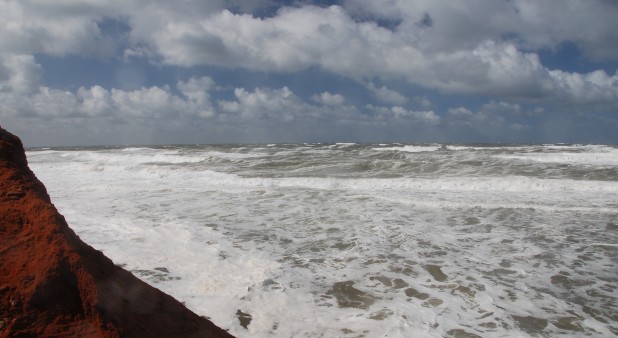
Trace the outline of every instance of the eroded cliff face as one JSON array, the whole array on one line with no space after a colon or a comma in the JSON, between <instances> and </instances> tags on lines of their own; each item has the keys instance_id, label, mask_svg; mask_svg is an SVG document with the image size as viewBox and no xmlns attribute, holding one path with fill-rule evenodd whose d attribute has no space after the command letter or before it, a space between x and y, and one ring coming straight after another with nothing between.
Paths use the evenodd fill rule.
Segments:
<instances>
[{"instance_id":1,"label":"eroded cliff face","mask_svg":"<svg viewBox=\"0 0 618 338\"><path fill-rule=\"evenodd\" d=\"M143 337L232 337L227 332L217 327L205 318L193 313L172 297L150 286L119 267L101 253L81 241L54 207L45 188L28 167L22 143L17 137L0 128L0 337L26 336Z\"/></svg>"}]
</instances>

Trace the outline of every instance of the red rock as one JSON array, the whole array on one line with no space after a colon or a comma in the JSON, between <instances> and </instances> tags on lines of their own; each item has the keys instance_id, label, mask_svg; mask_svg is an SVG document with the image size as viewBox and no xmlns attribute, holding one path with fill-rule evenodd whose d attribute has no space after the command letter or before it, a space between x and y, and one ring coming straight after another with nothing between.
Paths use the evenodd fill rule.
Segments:
<instances>
[{"instance_id":1,"label":"red rock","mask_svg":"<svg viewBox=\"0 0 618 338\"><path fill-rule=\"evenodd\" d=\"M172 297L143 282L79 239L53 205L45 188L28 167L24 150L20 139L0 127L0 337L28 336L43 337L232 337L227 332L189 310Z\"/></svg>"}]
</instances>

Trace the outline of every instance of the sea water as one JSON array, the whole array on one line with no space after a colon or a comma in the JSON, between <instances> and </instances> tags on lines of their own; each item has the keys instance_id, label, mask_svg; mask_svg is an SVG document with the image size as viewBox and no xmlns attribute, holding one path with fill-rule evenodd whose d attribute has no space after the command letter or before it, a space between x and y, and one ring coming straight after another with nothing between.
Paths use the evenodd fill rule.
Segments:
<instances>
[{"instance_id":1,"label":"sea water","mask_svg":"<svg viewBox=\"0 0 618 338\"><path fill-rule=\"evenodd\" d=\"M613 336L618 334L618 147L598 145L520 145L498 146L475 145L333 144L281 144L273 145L229 145L31 149L27 153L31 168L47 187L53 201L75 231L85 241L140 278L183 302L186 306L238 337L476 337Z\"/></svg>"}]
</instances>

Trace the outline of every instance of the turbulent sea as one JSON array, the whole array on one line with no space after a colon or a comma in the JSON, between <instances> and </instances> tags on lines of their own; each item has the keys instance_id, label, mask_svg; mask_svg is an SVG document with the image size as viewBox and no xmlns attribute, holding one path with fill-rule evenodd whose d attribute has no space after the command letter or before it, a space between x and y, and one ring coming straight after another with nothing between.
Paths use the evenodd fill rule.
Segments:
<instances>
[{"instance_id":1,"label":"turbulent sea","mask_svg":"<svg viewBox=\"0 0 618 338\"><path fill-rule=\"evenodd\" d=\"M282 145L239 145L30 149L27 153L31 168L48 189L54 203L81 238L142 279L185 303L189 308L239 337L605 337L618 335L618 147L598 145L507 145L302 144Z\"/></svg>"}]
</instances>

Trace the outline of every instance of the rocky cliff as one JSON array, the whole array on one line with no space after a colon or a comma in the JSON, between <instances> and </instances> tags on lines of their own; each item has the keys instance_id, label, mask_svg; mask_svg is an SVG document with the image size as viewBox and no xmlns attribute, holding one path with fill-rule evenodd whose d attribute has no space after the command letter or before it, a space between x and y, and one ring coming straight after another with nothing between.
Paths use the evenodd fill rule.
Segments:
<instances>
[{"instance_id":1,"label":"rocky cliff","mask_svg":"<svg viewBox=\"0 0 618 338\"><path fill-rule=\"evenodd\" d=\"M45 188L28 167L22 143L17 137L0 128L0 337L46 337L231 337L227 332L217 327L205 318L196 315L170 296L146 284L128 272L117 266L100 252L85 244L70 228L51 202Z\"/></svg>"}]
</instances>

